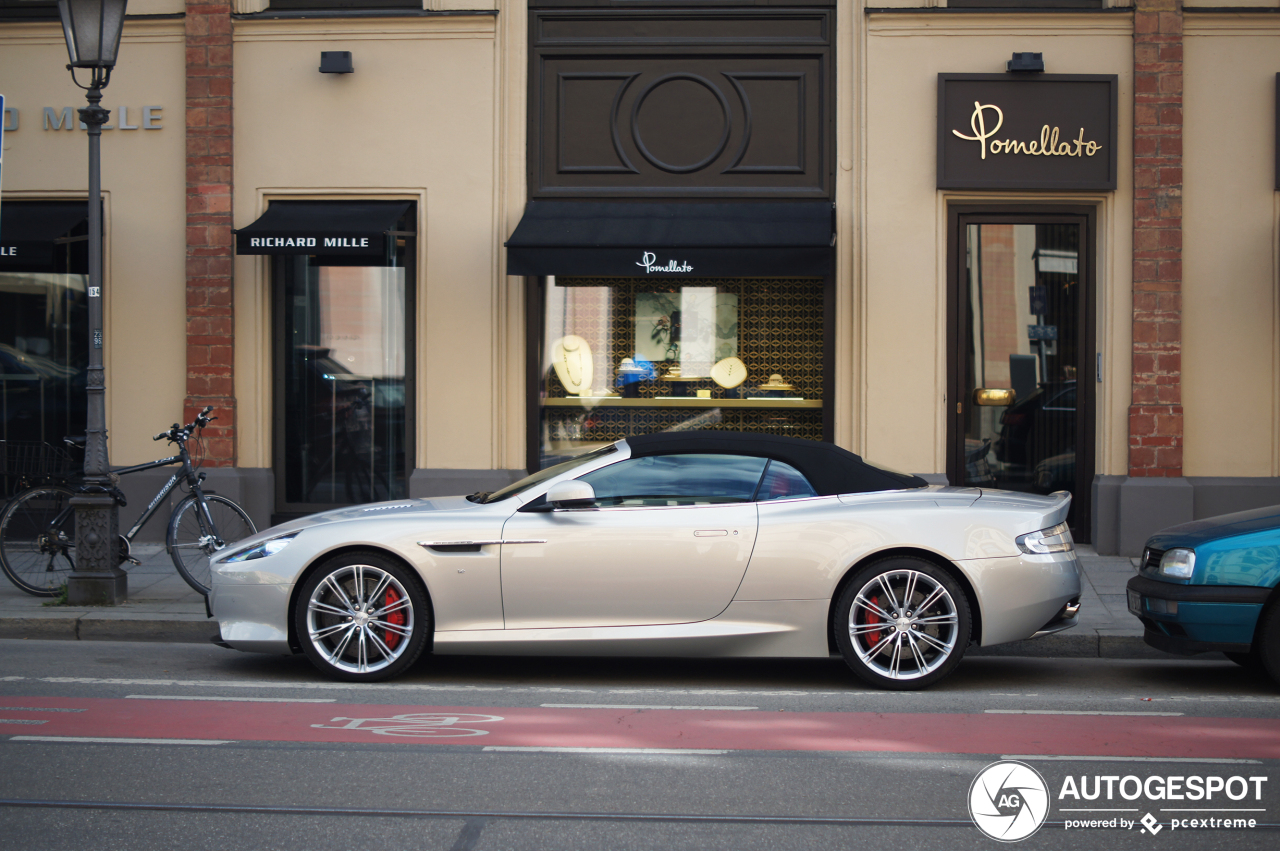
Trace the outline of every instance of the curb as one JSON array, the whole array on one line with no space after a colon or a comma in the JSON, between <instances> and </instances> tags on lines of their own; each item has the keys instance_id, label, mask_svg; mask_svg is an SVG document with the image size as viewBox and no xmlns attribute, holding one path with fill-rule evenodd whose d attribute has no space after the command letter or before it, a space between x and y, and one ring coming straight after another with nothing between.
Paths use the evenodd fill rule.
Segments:
<instances>
[{"instance_id":1,"label":"curb","mask_svg":"<svg viewBox=\"0 0 1280 851\"><path fill-rule=\"evenodd\" d=\"M973 647L965 655L977 657L1085 658L1133 659L1178 658L1146 644L1141 634L1111 635L1099 633L1083 633L1072 635L1059 634L1038 639L1031 639L987 647Z\"/></svg>"},{"instance_id":2,"label":"curb","mask_svg":"<svg viewBox=\"0 0 1280 851\"><path fill-rule=\"evenodd\" d=\"M114 611L106 612L50 613L29 614L22 616L0 616L0 639L57 640L144 641L186 643L207 643L218 634L217 622L202 616L159 613L124 613Z\"/></svg>"}]
</instances>

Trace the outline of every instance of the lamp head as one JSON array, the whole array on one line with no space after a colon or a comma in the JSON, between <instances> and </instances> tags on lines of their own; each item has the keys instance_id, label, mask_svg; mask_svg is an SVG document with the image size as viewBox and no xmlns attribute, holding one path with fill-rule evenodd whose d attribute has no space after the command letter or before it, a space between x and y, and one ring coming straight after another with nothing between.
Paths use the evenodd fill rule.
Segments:
<instances>
[{"instance_id":1,"label":"lamp head","mask_svg":"<svg viewBox=\"0 0 1280 851\"><path fill-rule=\"evenodd\" d=\"M57 0L70 60L70 68L111 69L116 63L126 8L127 0Z\"/></svg>"}]
</instances>

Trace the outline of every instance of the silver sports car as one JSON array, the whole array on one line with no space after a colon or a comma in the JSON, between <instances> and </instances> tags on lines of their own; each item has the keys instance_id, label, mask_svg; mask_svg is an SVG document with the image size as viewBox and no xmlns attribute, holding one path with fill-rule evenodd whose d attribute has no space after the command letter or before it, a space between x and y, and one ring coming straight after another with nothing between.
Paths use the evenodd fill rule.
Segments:
<instances>
[{"instance_id":1,"label":"silver sports car","mask_svg":"<svg viewBox=\"0 0 1280 851\"><path fill-rule=\"evenodd\" d=\"M833 445L780 437L718 432L679 432L628 438L554 466L492 493L371 504L329 511L271 528L213 558L211 603L225 646L246 651L305 654L320 670L338 679L369 681L396 676L423 654L472 654L825 657L837 651L860 679L887 689L918 689L954 670L971 641L986 647L1074 627L1080 592L1079 568L1066 520L1070 497L938 486L876 467Z\"/></svg>"}]
</instances>

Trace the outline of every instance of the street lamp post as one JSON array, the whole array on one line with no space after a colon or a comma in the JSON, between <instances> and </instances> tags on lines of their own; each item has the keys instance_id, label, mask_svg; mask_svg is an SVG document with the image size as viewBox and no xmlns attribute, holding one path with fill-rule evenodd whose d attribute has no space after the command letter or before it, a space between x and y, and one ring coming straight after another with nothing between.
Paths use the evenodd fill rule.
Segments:
<instances>
[{"instance_id":1,"label":"street lamp post","mask_svg":"<svg viewBox=\"0 0 1280 851\"><path fill-rule=\"evenodd\" d=\"M102 213L100 175L100 148L102 127L109 119L109 112L99 104L116 62L127 0L57 0L70 60L68 68L76 85L87 90L88 107L79 110L80 119L87 127L89 146L88 224L89 234L89 360L87 374L87 413L85 463L85 490L70 501L75 509L75 568L68 578L67 601L73 605L118 605L127 597L127 574L118 567L118 506L112 494L105 421L105 387L103 361ZM76 69L89 69L90 83L83 86L76 77Z\"/></svg>"}]
</instances>

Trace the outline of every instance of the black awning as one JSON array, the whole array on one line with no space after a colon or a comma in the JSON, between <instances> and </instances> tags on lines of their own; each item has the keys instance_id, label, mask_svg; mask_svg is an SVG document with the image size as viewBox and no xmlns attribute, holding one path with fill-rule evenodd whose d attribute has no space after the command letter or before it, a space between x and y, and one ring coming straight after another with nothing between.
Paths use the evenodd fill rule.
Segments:
<instances>
[{"instance_id":1,"label":"black awning","mask_svg":"<svg viewBox=\"0 0 1280 851\"><path fill-rule=\"evenodd\" d=\"M379 256L386 253L386 236L410 207L410 202L394 201L272 201L265 213L249 226L235 231L237 255L360 255Z\"/></svg>"},{"instance_id":2,"label":"black awning","mask_svg":"<svg viewBox=\"0 0 1280 851\"><path fill-rule=\"evenodd\" d=\"M564 201L532 201L506 245L508 275L646 277L823 277L833 269L833 207L829 202L647 203Z\"/></svg>"},{"instance_id":3,"label":"black awning","mask_svg":"<svg viewBox=\"0 0 1280 851\"><path fill-rule=\"evenodd\" d=\"M0 205L0 272L59 272L78 271L67 267L66 254L66 241L74 238L72 233L87 234L87 202L7 201ZM63 248L60 263L57 248Z\"/></svg>"}]
</instances>

